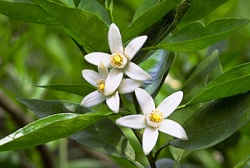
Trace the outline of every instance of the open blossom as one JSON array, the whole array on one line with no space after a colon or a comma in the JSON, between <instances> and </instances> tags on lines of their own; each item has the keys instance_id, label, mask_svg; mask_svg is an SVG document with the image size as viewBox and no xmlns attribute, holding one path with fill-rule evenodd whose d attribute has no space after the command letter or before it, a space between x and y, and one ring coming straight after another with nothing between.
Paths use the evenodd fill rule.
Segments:
<instances>
[{"instance_id":1,"label":"open blossom","mask_svg":"<svg viewBox=\"0 0 250 168\"><path fill-rule=\"evenodd\" d=\"M113 112L118 113L119 111L120 102L119 93L121 94L130 93L134 91L134 90L142 85L142 81L137 81L130 79L121 79L123 78L123 74L121 72L112 70L109 73L107 68L102 64L101 63L98 67L98 73L92 70L83 70L82 73L83 78L87 81L92 85L97 87L97 90L89 94L85 97L83 99L81 103L82 106L87 107L91 107L101 103L105 100L106 100L106 102L109 107Z\"/></svg>"},{"instance_id":2,"label":"open blossom","mask_svg":"<svg viewBox=\"0 0 250 168\"><path fill-rule=\"evenodd\" d=\"M108 41L111 54L104 53L100 52L95 52L88 54L84 57L88 62L95 65L99 65L101 61L103 63L108 67L112 67L116 73L120 72L124 72L126 75L132 79L137 80L143 81L146 80L151 79L151 76L137 65L135 63L131 62L132 59L135 55L141 48L145 42L147 38L147 36L140 36L134 39L128 44L126 48L123 47L122 38L118 27L113 23L110 27L109 29L108 36Z\"/></svg>"},{"instance_id":3,"label":"open blossom","mask_svg":"<svg viewBox=\"0 0 250 168\"><path fill-rule=\"evenodd\" d=\"M151 96L145 91L139 88L136 88L135 92L138 102L142 110L143 114L139 114L122 117L116 120L116 123L119 125L135 129L141 129L145 128L143 135L142 144L143 150L145 155L148 155L155 145L157 141L159 132L158 131L162 132L183 140L188 140L187 135L184 129L176 122L165 118L169 116L179 105L183 97L183 92L181 91L176 92L171 95L163 100L161 104L156 108L153 100Z\"/></svg>"}]
</instances>

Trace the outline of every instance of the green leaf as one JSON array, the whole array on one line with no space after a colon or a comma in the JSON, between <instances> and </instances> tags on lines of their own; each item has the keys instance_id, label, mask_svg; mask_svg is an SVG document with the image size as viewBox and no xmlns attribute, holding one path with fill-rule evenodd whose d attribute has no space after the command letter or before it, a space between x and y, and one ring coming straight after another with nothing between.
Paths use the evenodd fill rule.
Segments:
<instances>
[{"instance_id":1,"label":"green leaf","mask_svg":"<svg viewBox=\"0 0 250 168\"><path fill-rule=\"evenodd\" d=\"M58 4L45 0L32 0L36 3L55 18L70 36L88 52L99 51L106 51L108 48L107 36L108 32L108 27L105 23L105 22L100 19L95 15L94 14L87 11L82 10L78 8L71 8Z\"/></svg>"},{"instance_id":2,"label":"green leaf","mask_svg":"<svg viewBox=\"0 0 250 168\"><path fill-rule=\"evenodd\" d=\"M250 89L249 80L250 82L250 63L246 63L237 66L219 76L210 82L199 94L187 103L187 105L189 105L197 103L225 97L227 97L241 93L243 93L249 91Z\"/></svg>"},{"instance_id":3,"label":"green leaf","mask_svg":"<svg viewBox=\"0 0 250 168\"><path fill-rule=\"evenodd\" d=\"M249 22L249 19L239 19L233 18L235 19L219 19L212 22L206 26L205 26L200 22L194 22L187 25L178 31L171 35L167 37L155 47L148 47L148 49L152 49L161 48L167 50L178 52L191 52L203 49L225 38L233 32L239 29L245 25Z\"/></svg>"},{"instance_id":4,"label":"green leaf","mask_svg":"<svg viewBox=\"0 0 250 168\"><path fill-rule=\"evenodd\" d=\"M94 124L71 136L69 137L75 140L84 146L85 146L96 151L113 156L118 157L126 158L131 161L135 161L135 155L134 151L129 142L124 135L118 126L108 119L102 119Z\"/></svg>"},{"instance_id":5,"label":"green leaf","mask_svg":"<svg viewBox=\"0 0 250 168\"><path fill-rule=\"evenodd\" d=\"M160 0L144 0L140 6L139 6L135 12L134 16L133 17L132 22L136 20L137 19L142 15L153 6L157 5L159 1Z\"/></svg>"},{"instance_id":6,"label":"green leaf","mask_svg":"<svg viewBox=\"0 0 250 168\"><path fill-rule=\"evenodd\" d=\"M159 168L173 168L175 163L175 161L171 159L167 158L162 158L156 161L156 167Z\"/></svg>"},{"instance_id":7,"label":"green leaf","mask_svg":"<svg viewBox=\"0 0 250 168\"><path fill-rule=\"evenodd\" d=\"M182 101L182 103L186 103L187 102L197 95L208 83L216 77L222 74L222 69L219 58L218 57L218 52L217 50L212 53L212 54L207 56L200 62L192 73L188 78L184 85L183 86L184 97Z\"/></svg>"},{"instance_id":8,"label":"green leaf","mask_svg":"<svg viewBox=\"0 0 250 168\"><path fill-rule=\"evenodd\" d=\"M77 141L81 144L91 149L110 155L129 159L130 161L134 161L135 154L133 149L124 135L121 131L119 127L110 120L105 118L83 129L79 132L69 137ZM39 117L41 118L56 114L63 113L73 113L82 114L90 112L95 110L83 107L78 104L66 101L50 100L45 100L23 99L19 98L18 100L24 104L30 109ZM106 110L105 108L101 108L102 110Z\"/></svg>"},{"instance_id":9,"label":"green leaf","mask_svg":"<svg viewBox=\"0 0 250 168\"><path fill-rule=\"evenodd\" d=\"M94 14L100 18L102 20L108 25L111 24L109 16L106 10L95 0L81 0L78 6L78 8L84 10L84 11L88 11Z\"/></svg>"},{"instance_id":10,"label":"green leaf","mask_svg":"<svg viewBox=\"0 0 250 168\"><path fill-rule=\"evenodd\" d=\"M38 23L45 24L58 24L54 18L40 7L32 2L31 0L1 0L0 3L0 13L9 17L10 17L28 22Z\"/></svg>"},{"instance_id":11,"label":"green leaf","mask_svg":"<svg viewBox=\"0 0 250 168\"><path fill-rule=\"evenodd\" d=\"M196 150L201 149L208 148L226 139L235 132L248 122L250 121L250 92L241 94L208 103L207 105L202 107L191 116L183 125L183 128L187 131L188 140L184 140L176 139L171 141L170 144L175 147L187 150Z\"/></svg>"},{"instance_id":12,"label":"green leaf","mask_svg":"<svg viewBox=\"0 0 250 168\"><path fill-rule=\"evenodd\" d=\"M84 107L79 104L73 103L68 101L54 100L44 100L30 99L18 98L18 102L19 101L25 105L31 110L39 117L41 118L60 113L71 113L84 114L93 111L93 110Z\"/></svg>"},{"instance_id":13,"label":"green leaf","mask_svg":"<svg viewBox=\"0 0 250 168\"><path fill-rule=\"evenodd\" d=\"M20 129L6 137L0 140L0 151L14 150L24 148L30 147L42 144L68 136L73 134L78 131L107 116L113 113L111 112L99 112L97 113L77 114L69 113L57 114L35 121Z\"/></svg>"},{"instance_id":14,"label":"green leaf","mask_svg":"<svg viewBox=\"0 0 250 168\"><path fill-rule=\"evenodd\" d=\"M150 57L140 64L140 66L150 74L152 78L152 80L145 81L143 86L142 87L150 93L153 97L156 96L166 77L172 64L173 64L175 57L174 53L170 53L166 51L162 50L158 50L151 53L150 52Z\"/></svg>"},{"instance_id":15,"label":"green leaf","mask_svg":"<svg viewBox=\"0 0 250 168\"><path fill-rule=\"evenodd\" d=\"M206 16L216 9L217 8L229 0L190 0L190 6L187 12L184 16L181 21L178 25L178 27L182 27L182 26L192 22L200 19Z\"/></svg>"},{"instance_id":16,"label":"green leaf","mask_svg":"<svg viewBox=\"0 0 250 168\"><path fill-rule=\"evenodd\" d=\"M61 91L74 94L82 96L84 96L97 89L95 89L89 85L81 84L68 84L70 85L64 84L54 84L50 85L38 85L38 87L40 87L53 90Z\"/></svg>"},{"instance_id":17,"label":"green leaf","mask_svg":"<svg viewBox=\"0 0 250 168\"><path fill-rule=\"evenodd\" d=\"M126 41L140 34L145 30L151 26L159 20L172 9L181 1L179 0L164 0L157 4L158 5L153 6L145 12L138 17L138 18L134 20L128 28L123 31L125 32L122 33L124 41Z\"/></svg>"}]
</instances>

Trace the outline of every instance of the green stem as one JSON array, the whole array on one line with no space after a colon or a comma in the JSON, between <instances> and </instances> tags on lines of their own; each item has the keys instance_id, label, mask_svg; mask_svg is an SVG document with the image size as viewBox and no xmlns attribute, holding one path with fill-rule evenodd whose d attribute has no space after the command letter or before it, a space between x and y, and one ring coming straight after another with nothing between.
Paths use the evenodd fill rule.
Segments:
<instances>
[{"instance_id":1,"label":"green stem","mask_svg":"<svg viewBox=\"0 0 250 168\"><path fill-rule=\"evenodd\" d=\"M181 150L177 159L175 163L173 168L180 168L180 164L181 158L183 154L184 150Z\"/></svg>"},{"instance_id":2,"label":"green stem","mask_svg":"<svg viewBox=\"0 0 250 168\"><path fill-rule=\"evenodd\" d=\"M109 14L111 22L113 23L113 13L112 15L113 9L113 0L105 0L105 7Z\"/></svg>"},{"instance_id":3,"label":"green stem","mask_svg":"<svg viewBox=\"0 0 250 168\"><path fill-rule=\"evenodd\" d=\"M161 151L166 147L170 145L170 143L168 142L165 144L157 150L155 154L154 158L156 161Z\"/></svg>"}]
</instances>

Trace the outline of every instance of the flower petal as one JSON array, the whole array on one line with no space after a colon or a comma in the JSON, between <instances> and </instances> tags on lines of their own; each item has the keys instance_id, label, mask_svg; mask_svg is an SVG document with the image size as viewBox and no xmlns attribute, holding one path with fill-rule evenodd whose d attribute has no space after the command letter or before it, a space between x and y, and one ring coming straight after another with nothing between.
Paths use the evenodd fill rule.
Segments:
<instances>
[{"instance_id":1,"label":"flower petal","mask_svg":"<svg viewBox=\"0 0 250 168\"><path fill-rule=\"evenodd\" d=\"M118 88L118 92L121 94L124 94L134 92L135 89L140 87L143 83L142 81L137 81L132 79L126 78L127 79L123 79L120 84Z\"/></svg>"},{"instance_id":2,"label":"flower petal","mask_svg":"<svg viewBox=\"0 0 250 168\"><path fill-rule=\"evenodd\" d=\"M183 97L183 92L181 91L177 91L179 92L176 92L172 94L163 100L161 103L157 108L159 110L163 113L165 119L165 117L167 117L177 108L181 101Z\"/></svg>"},{"instance_id":3,"label":"flower petal","mask_svg":"<svg viewBox=\"0 0 250 168\"><path fill-rule=\"evenodd\" d=\"M152 77L145 71L139 67L139 66L132 62L128 62L127 65L124 70L126 75L135 80L143 81L146 80L152 79Z\"/></svg>"},{"instance_id":4,"label":"flower petal","mask_svg":"<svg viewBox=\"0 0 250 168\"><path fill-rule=\"evenodd\" d=\"M119 52L123 53L123 49L122 38L118 27L117 27L113 22L110 26L108 34L108 41L111 53L114 53Z\"/></svg>"},{"instance_id":5,"label":"flower petal","mask_svg":"<svg viewBox=\"0 0 250 168\"><path fill-rule=\"evenodd\" d=\"M151 152L155 145L157 141L159 133L157 129L158 128L148 127L144 130L142 141L143 151L145 155L147 155Z\"/></svg>"},{"instance_id":6,"label":"flower petal","mask_svg":"<svg viewBox=\"0 0 250 168\"><path fill-rule=\"evenodd\" d=\"M108 68L101 62L98 66L98 71L99 73L102 78L100 79L106 79L108 75L109 71L108 73Z\"/></svg>"},{"instance_id":7,"label":"flower petal","mask_svg":"<svg viewBox=\"0 0 250 168\"><path fill-rule=\"evenodd\" d=\"M82 73L83 78L89 83L94 86L96 86L96 81L102 79L101 75L98 73L92 70L83 70Z\"/></svg>"},{"instance_id":8,"label":"flower petal","mask_svg":"<svg viewBox=\"0 0 250 168\"><path fill-rule=\"evenodd\" d=\"M130 60L132 60L132 59L135 55L141 48L145 42L147 38L147 36L140 36L134 39L126 46L125 50L124 54L125 52L126 57Z\"/></svg>"},{"instance_id":9,"label":"flower petal","mask_svg":"<svg viewBox=\"0 0 250 168\"><path fill-rule=\"evenodd\" d=\"M138 88L136 89L135 90L135 94L138 102L141 108L143 113L145 116L155 109L155 104L152 98L145 90Z\"/></svg>"},{"instance_id":10,"label":"flower petal","mask_svg":"<svg viewBox=\"0 0 250 168\"><path fill-rule=\"evenodd\" d=\"M168 119L164 119L166 120L163 120L161 124L158 128L158 130L165 133L175 137L183 140L188 140L187 135L185 131L181 125L174 121Z\"/></svg>"},{"instance_id":11,"label":"flower petal","mask_svg":"<svg viewBox=\"0 0 250 168\"><path fill-rule=\"evenodd\" d=\"M103 63L106 67L111 67L110 62L110 54L99 52L94 52L90 53L84 56L85 60L90 63L94 65L98 65L97 66L101 64L99 63Z\"/></svg>"},{"instance_id":12,"label":"flower petal","mask_svg":"<svg viewBox=\"0 0 250 168\"><path fill-rule=\"evenodd\" d=\"M102 94L97 91L95 91L91 93L84 97L81 103L82 106L87 107L91 107L101 103L102 102L107 98Z\"/></svg>"},{"instance_id":13,"label":"flower petal","mask_svg":"<svg viewBox=\"0 0 250 168\"><path fill-rule=\"evenodd\" d=\"M112 68L107 78L105 83L104 94L105 95L107 96L113 94L116 89L118 88L122 80L123 74L122 70L114 68Z\"/></svg>"},{"instance_id":14,"label":"flower petal","mask_svg":"<svg viewBox=\"0 0 250 168\"><path fill-rule=\"evenodd\" d=\"M116 120L116 124L122 126L131 128L136 129L141 129L147 127L146 120L145 121L145 116L141 114L137 114L139 115L131 115L123 117L120 118Z\"/></svg>"},{"instance_id":15,"label":"flower petal","mask_svg":"<svg viewBox=\"0 0 250 168\"><path fill-rule=\"evenodd\" d=\"M109 107L114 113L118 113L119 112L120 100L118 92L116 92L116 93L112 95L107 97L106 102Z\"/></svg>"}]
</instances>

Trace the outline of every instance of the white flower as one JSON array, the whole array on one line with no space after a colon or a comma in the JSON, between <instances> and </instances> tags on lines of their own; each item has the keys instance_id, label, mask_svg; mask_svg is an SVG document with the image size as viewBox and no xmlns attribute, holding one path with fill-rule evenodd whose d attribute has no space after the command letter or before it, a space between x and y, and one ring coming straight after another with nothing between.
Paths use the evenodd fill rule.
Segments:
<instances>
[{"instance_id":1,"label":"white flower","mask_svg":"<svg viewBox=\"0 0 250 168\"><path fill-rule=\"evenodd\" d=\"M119 95L118 93L122 94L129 93L133 92L134 90L142 85L142 81L137 81L130 79L122 79L123 75L122 72L111 70L109 73L107 68L101 63L98 67L98 73L92 70L83 70L82 73L83 78L87 81L92 85L97 87L97 90L89 94L85 97L83 99L81 103L82 106L87 107L91 107L101 103L105 100L110 109L114 112L117 113L119 112L120 100Z\"/></svg>"},{"instance_id":2,"label":"white flower","mask_svg":"<svg viewBox=\"0 0 250 168\"><path fill-rule=\"evenodd\" d=\"M187 140L187 135L184 129L176 122L165 118L169 116L179 105L183 97L183 92L181 91L176 92L171 95L163 100L161 104L155 109L155 104L151 96L145 91L143 89L137 88L135 92L138 102L142 110L143 114L139 114L122 117L116 120L116 123L119 125L135 129L140 129L145 128L142 139L142 144L143 150L145 155L148 155L155 145L158 138L159 131L170 135L180 139Z\"/></svg>"},{"instance_id":3,"label":"white flower","mask_svg":"<svg viewBox=\"0 0 250 168\"><path fill-rule=\"evenodd\" d=\"M95 52L88 54L84 57L86 61L87 61L92 64L97 65L99 65L101 61L102 62L108 67L113 67L114 71L120 72L124 72L126 75L132 79L137 80L143 81L146 80L151 79L151 76L137 65L135 63L131 62L132 59L135 55L141 48L145 42L147 38L147 36L140 36L134 39L129 43L125 49L124 49L122 41L122 38L118 27L113 23L111 25L109 29L108 36L108 41L111 53L111 54L104 53L100 52Z\"/></svg>"}]
</instances>

